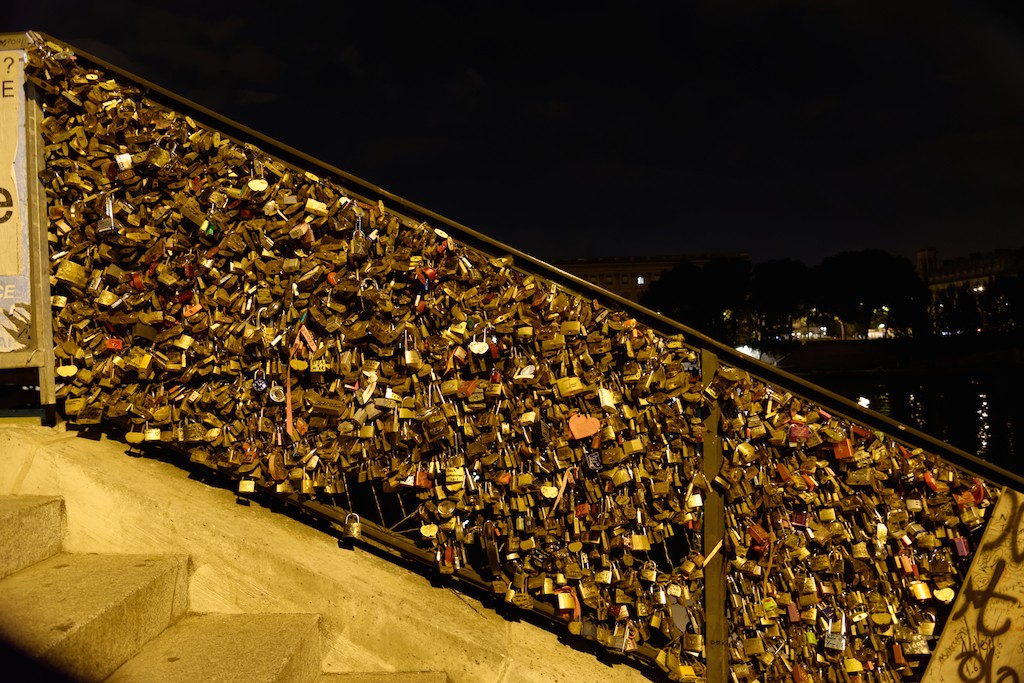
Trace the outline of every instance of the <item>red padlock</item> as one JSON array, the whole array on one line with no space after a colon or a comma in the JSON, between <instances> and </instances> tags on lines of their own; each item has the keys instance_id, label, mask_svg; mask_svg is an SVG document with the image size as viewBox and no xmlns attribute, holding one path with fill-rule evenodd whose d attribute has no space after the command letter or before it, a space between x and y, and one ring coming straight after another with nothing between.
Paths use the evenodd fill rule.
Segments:
<instances>
[{"instance_id":1,"label":"red padlock","mask_svg":"<svg viewBox=\"0 0 1024 683\"><path fill-rule=\"evenodd\" d=\"M416 273L417 279L424 288L428 289L434 280L436 275L436 270L429 266L424 268L417 268Z\"/></svg>"},{"instance_id":2,"label":"red padlock","mask_svg":"<svg viewBox=\"0 0 1024 683\"><path fill-rule=\"evenodd\" d=\"M974 484L972 491L973 496L976 504L980 504L984 501L986 494L986 490L984 482L977 478L973 478Z\"/></svg>"},{"instance_id":3,"label":"red padlock","mask_svg":"<svg viewBox=\"0 0 1024 683\"><path fill-rule=\"evenodd\" d=\"M465 348L459 345L452 353L452 357L459 365L463 365L467 362L468 354Z\"/></svg>"}]
</instances>

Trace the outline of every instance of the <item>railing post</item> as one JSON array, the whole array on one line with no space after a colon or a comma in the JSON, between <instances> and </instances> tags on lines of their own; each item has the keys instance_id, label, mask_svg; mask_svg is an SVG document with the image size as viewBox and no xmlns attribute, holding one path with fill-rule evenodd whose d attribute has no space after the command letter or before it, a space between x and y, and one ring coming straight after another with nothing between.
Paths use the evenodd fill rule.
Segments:
<instances>
[{"instance_id":1,"label":"railing post","mask_svg":"<svg viewBox=\"0 0 1024 683\"><path fill-rule=\"evenodd\" d=\"M704 547L703 552L706 557L717 549L704 568L705 614L705 651L707 667L707 680L711 682L725 681L727 673L727 650L728 626L725 610L724 550L718 545L724 540L725 528L724 499L722 493L709 486L704 506L703 536ZM722 465L723 455L719 427L721 415L719 405L715 402L704 422L703 455L704 471L707 481L711 482L719 472ZM714 378L718 367L718 356L706 348L701 351L701 377L703 385L707 386Z\"/></svg>"}]
</instances>

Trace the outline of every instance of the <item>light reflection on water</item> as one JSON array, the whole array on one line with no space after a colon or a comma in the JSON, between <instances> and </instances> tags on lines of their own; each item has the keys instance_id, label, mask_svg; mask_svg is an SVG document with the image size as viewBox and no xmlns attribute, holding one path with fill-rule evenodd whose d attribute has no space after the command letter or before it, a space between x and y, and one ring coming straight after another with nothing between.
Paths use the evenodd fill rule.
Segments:
<instances>
[{"instance_id":1,"label":"light reflection on water","mask_svg":"<svg viewBox=\"0 0 1024 683\"><path fill-rule=\"evenodd\" d=\"M991 426L989 420L987 394L983 392L979 394L980 406L977 411L978 419L978 430L977 434L978 448L977 455L984 457L987 453L991 430Z\"/></svg>"},{"instance_id":2,"label":"light reflection on water","mask_svg":"<svg viewBox=\"0 0 1024 683\"><path fill-rule=\"evenodd\" d=\"M1024 437L1024 425L1016 414L1020 402L1017 394L1023 378L1012 372L1005 375L980 378L956 376L937 376L933 378L881 377L848 377L841 380L820 380L820 384L854 400L862 396L869 400L871 409L1008 469L1017 470L1013 466L1017 453L1016 446Z\"/></svg>"},{"instance_id":3,"label":"light reflection on water","mask_svg":"<svg viewBox=\"0 0 1024 683\"><path fill-rule=\"evenodd\" d=\"M916 393L912 392L908 393L909 419L906 423L922 431L925 426L925 413L923 404L919 397L921 391L919 386Z\"/></svg>"}]
</instances>

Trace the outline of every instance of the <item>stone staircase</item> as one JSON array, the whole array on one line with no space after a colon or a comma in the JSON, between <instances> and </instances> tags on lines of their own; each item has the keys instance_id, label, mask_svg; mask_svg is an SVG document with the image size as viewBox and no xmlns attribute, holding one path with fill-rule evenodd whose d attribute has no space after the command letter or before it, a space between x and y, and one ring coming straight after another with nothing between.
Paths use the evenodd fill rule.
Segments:
<instances>
[{"instance_id":1,"label":"stone staircase","mask_svg":"<svg viewBox=\"0 0 1024 683\"><path fill-rule=\"evenodd\" d=\"M59 496L17 495L0 497L0 637L16 661L35 670L32 680L145 682L159 681L172 683L194 681L357 683L383 680L392 683L447 683L444 672L321 673L320 615L314 614L197 614L188 612L190 563L188 555L95 554L62 552L66 524L64 501Z\"/></svg>"}]
</instances>

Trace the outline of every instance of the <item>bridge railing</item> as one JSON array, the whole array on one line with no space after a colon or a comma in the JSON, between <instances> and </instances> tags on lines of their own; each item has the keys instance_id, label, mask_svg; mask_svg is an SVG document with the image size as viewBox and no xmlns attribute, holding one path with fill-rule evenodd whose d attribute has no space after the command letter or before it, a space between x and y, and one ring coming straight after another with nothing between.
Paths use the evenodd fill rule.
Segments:
<instances>
[{"instance_id":1,"label":"bridge railing","mask_svg":"<svg viewBox=\"0 0 1024 683\"><path fill-rule=\"evenodd\" d=\"M833 665L890 679L926 665L1001 486L1022 490L1021 477L768 364L224 117L50 37L32 34L26 71L39 99L34 121L45 143L35 161L49 220L58 393L71 420L121 426L129 443L160 442L239 480L240 491L264 491L334 523L341 534L385 547L477 591L678 679L787 676L808 681Z\"/></svg>"}]
</instances>

